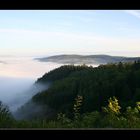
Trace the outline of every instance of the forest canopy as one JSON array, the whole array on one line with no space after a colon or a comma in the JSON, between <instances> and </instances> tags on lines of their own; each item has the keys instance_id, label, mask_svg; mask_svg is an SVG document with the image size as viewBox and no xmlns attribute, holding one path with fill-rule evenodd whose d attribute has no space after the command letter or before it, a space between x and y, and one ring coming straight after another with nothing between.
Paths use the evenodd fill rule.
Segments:
<instances>
[{"instance_id":1,"label":"forest canopy","mask_svg":"<svg viewBox=\"0 0 140 140\"><path fill-rule=\"evenodd\" d=\"M20 108L17 112L24 113L26 114L26 110L31 102L37 105L42 106L42 110L36 115L32 116L28 116L23 120L16 121L13 117L9 119L13 123L8 123L8 127L37 127L56 128L54 127L63 128L70 128L74 127L78 128L82 127L99 128L105 127L106 128L117 128L131 128L140 127L140 102L140 63L138 60L133 63L121 63L123 62L113 64L101 65L95 68L91 66L81 65L77 66L71 65L65 65L55 69L47 73L37 80L36 83L41 83L46 84L50 82L50 86L48 89L33 96L31 100L26 104ZM48 110L51 115L48 115ZM5 124L3 127L7 127ZM40 113L42 115L37 115Z\"/></svg>"}]
</instances>

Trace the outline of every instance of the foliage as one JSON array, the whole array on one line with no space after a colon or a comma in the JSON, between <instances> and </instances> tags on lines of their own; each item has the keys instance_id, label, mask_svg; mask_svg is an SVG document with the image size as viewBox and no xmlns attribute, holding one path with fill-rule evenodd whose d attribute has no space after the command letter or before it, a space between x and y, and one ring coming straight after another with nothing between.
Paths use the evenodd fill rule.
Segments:
<instances>
[{"instance_id":1,"label":"foliage","mask_svg":"<svg viewBox=\"0 0 140 140\"><path fill-rule=\"evenodd\" d=\"M30 121L26 120L22 120L18 121L14 120L2 104L0 104L1 107L0 112L0 127L29 128L140 128L140 78L140 61L137 61L133 63L119 63L113 64L101 65L95 68L84 65L80 66L68 65L63 66L47 73L42 77L38 79L37 83L41 83L52 82L52 83L48 90L39 93L34 96L30 101L43 108L41 112L41 118L31 119ZM53 111L49 114L55 114L48 119L46 114L47 110ZM28 108L28 104L26 107Z\"/></svg>"},{"instance_id":2,"label":"foliage","mask_svg":"<svg viewBox=\"0 0 140 140\"><path fill-rule=\"evenodd\" d=\"M107 100L111 97L116 96L119 100L119 102L122 107L122 111L125 111L126 106L130 106L134 107L136 102L140 100L140 83L140 65L138 60L138 62L133 63L119 63L113 64L101 65L98 67L92 68L94 67L89 67L85 65L78 66L70 65L66 65L58 68L46 74L37 82L42 81L42 82L47 80L53 82L48 90L39 93L35 95L32 99L35 103L43 105L47 105L51 108L55 110L57 112L62 112L72 118L72 115L74 100L77 96L78 95L82 96L84 100L80 110L81 113L92 112L97 110L100 111L102 110L102 106L106 106L107 104Z\"/></svg>"},{"instance_id":3,"label":"foliage","mask_svg":"<svg viewBox=\"0 0 140 140\"><path fill-rule=\"evenodd\" d=\"M111 113L112 115L112 113L117 115L120 114L120 110L121 108L118 103L118 99L117 101L116 97L113 97L113 99L111 98L108 100L109 104L108 103L108 107L105 107L103 108L104 112Z\"/></svg>"},{"instance_id":4,"label":"foliage","mask_svg":"<svg viewBox=\"0 0 140 140\"><path fill-rule=\"evenodd\" d=\"M0 100L0 127L11 127L11 123L13 123L13 119L11 114L7 106L3 104L2 103Z\"/></svg>"},{"instance_id":5,"label":"foliage","mask_svg":"<svg viewBox=\"0 0 140 140\"><path fill-rule=\"evenodd\" d=\"M30 120L32 121L22 120L18 121L14 120L13 121L12 123L8 122L9 124L9 126L8 126L3 123L1 125L2 128L6 128L10 126L12 128L140 128L140 116L139 107L140 103L138 102L137 102L135 107L134 108L130 107L127 107L125 112L122 113L122 112L115 109L113 108L119 108L120 110L120 106L118 105L118 101L116 97L113 97L113 99L111 98L107 101L109 101L109 103L107 107L102 107L104 108L103 111L99 112L100 111L89 112L91 113L78 114L80 115L80 119L75 118L73 119L68 118L66 115L67 114L60 113L57 115L57 119L47 120L43 119ZM114 104L115 102L115 106L110 105L110 103Z\"/></svg>"},{"instance_id":6,"label":"foliage","mask_svg":"<svg viewBox=\"0 0 140 140\"><path fill-rule=\"evenodd\" d=\"M79 95L78 94L76 100L75 98L75 103L73 108L74 110L74 118L77 119L79 118L80 114L80 110L82 103L83 97Z\"/></svg>"}]
</instances>

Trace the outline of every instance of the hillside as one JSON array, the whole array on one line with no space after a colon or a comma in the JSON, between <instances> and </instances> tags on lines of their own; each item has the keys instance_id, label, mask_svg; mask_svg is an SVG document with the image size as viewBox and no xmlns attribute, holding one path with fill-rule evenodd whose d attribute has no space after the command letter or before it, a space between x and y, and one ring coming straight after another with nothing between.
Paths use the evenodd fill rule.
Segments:
<instances>
[{"instance_id":1,"label":"hillside","mask_svg":"<svg viewBox=\"0 0 140 140\"><path fill-rule=\"evenodd\" d=\"M131 105L134 106L135 102L140 99L139 93L140 91L140 87L138 83L140 83L140 67L139 63L129 64L124 64L120 63L118 64L112 64L108 65L100 66L96 68L84 66L81 66L81 69L77 70L76 71L75 66L65 66L61 67L56 70L52 71L50 74L55 77L55 71L59 76L61 72L65 76L61 79L56 80L48 90L43 92L36 95L32 98L34 102L41 104L45 104L58 111L67 113L67 114L71 115L70 112L72 111L74 98L78 95L79 95L83 96L84 100L84 102L82 108L82 113L89 112L96 110L101 110L101 107L107 105L107 101L109 97L111 97L115 96L120 100L120 104L124 107ZM70 74L66 75L67 71L72 69L74 70Z\"/></svg>"},{"instance_id":2,"label":"hillside","mask_svg":"<svg viewBox=\"0 0 140 140\"><path fill-rule=\"evenodd\" d=\"M122 62L133 62L139 60L140 60L140 57L121 57L117 56L101 55L57 55L48 57L41 58L37 58L35 59L43 62L52 62L64 64L84 64L82 63L87 64L96 64L94 65L98 64L96 65L101 64L113 63Z\"/></svg>"},{"instance_id":3,"label":"hillside","mask_svg":"<svg viewBox=\"0 0 140 140\"><path fill-rule=\"evenodd\" d=\"M48 104L41 104L41 105L36 102L35 102L32 100L28 102L27 103L17 110L18 111L14 113L14 116L18 119L23 119L21 118L27 119L39 117L43 117L43 115L46 117L50 116L52 117L51 113L52 114L56 114L57 111L53 108L52 107L47 105ZM43 85L43 86L45 90L45 84L47 89L48 85L50 87L54 85L56 81L62 81L60 80L67 78L70 74L71 76L71 73L80 71L88 68L86 67L88 66L77 66L66 65L62 66L51 71L43 75L42 77L38 78L36 82L34 83L37 85ZM32 111L32 108L36 108L36 110L34 111ZM48 108L46 109L42 110L44 109L41 108ZM45 92L47 91L46 89ZM41 91L40 93L42 93ZM22 115L23 114L25 115Z\"/></svg>"},{"instance_id":4,"label":"hillside","mask_svg":"<svg viewBox=\"0 0 140 140\"><path fill-rule=\"evenodd\" d=\"M133 63L119 63L115 64L101 65L95 68L91 66L81 65L82 66L65 65L51 71L47 73L36 81L36 83L42 83L47 85L50 81L50 85L48 89L38 93L32 97L30 101L20 108L18 110L16 113L21 120L15 120L11 118L4 106L0 105L2 112L0 110L0 127L31 128L96 128L140 128L140 83L140 62L138 61ZM5 120L4 114L7 118Z\"/></svg>"},{"instance_id":5,"label":"hillside","mask_svg":"<svg viewBox=\"0 0 140 140\"><path fill-rule=\"evenodd\" d=\"M70 117L72 117L73 108L74 100L78 94L83 97L83 102L81 110L81 113L91 112L96 110L101 111L102 106L106 106L109 98L114 96L118 98L122 107L124 108L128 106L134 106L136 101L140 101L140 62L136 62L132 64L128 63L123 64L123 63L114 64L102 65L96 68L85 66L87 65L76 66L68 65L60 67L47 73L36 81L36 83L41 83L52 82L48 90L41 92L32 97L32 102L41 106L45 106L49 107L49 110L53 110L52 114L56 114L60 112L66 113Z\"/></svg>"}]
</instances>

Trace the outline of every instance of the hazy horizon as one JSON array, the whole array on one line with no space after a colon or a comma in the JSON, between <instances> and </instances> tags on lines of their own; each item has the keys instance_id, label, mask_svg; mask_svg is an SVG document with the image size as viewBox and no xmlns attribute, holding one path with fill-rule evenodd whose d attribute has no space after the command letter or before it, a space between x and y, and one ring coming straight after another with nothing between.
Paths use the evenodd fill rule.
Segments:
<instances>
[{"instance_id":1,"label":"hazy horizon","mask_svg":"<svg viewBox=\"0 0 140 140\"><path fill-rule=\"evenodd\" d=\"M27 78L35 80L43 75L47 72L53 69L62 65L63 64L51 63L52 62L48 63L43 63L33 59L35 58L33 57L24 57L17 56L13 57L0 57L0 61L4 62L2 63L0 63L0 77L2 76L6 77L10 77L13 78L11 77L22 78Z\"/></svg>"}]
</instances>

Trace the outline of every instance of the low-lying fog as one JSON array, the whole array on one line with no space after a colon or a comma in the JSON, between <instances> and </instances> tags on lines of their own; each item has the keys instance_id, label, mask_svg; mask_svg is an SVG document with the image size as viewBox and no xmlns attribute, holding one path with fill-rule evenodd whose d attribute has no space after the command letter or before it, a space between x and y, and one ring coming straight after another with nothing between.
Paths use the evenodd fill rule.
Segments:
<instances>
[{"instance_id":1,"label":"low-lying fog","mask_svg":"<svg viewBox=\"0 0 140 140\"><path fill-rule=\"evenodd\" d=\"M34 57L22 57L8 56L6 57L0 56L0 101L1 101L7 105L8 105L11 111L13 112L22 105L29 100L32 96L38 92L47 88L45 85L45 87L42 85L33 86L33 85L36 80L47 72L64 64L60 64L48 62L47 63L36 61L38 60L34 60Z\"/></svg>"},{"instance_id":2,"label":"low-lying fog","mask_svg":"<svg viewBox=\"0 0 140 140\"><path fill-rule=\"evenodd\" d=\"M36 57L18 57L14 56L4 57L0 56L0 76L12 77L27 78L37 79L38 78L44 74L46 72L62 65L63 64L52 63L50 62L44 63L33 59Z\"/></svg>"},{"instance_id":3,"label":"low-lying fog","mask_svg":"<svg viewBox=\"0 0 140 140\"><path fill-rule=\"evenodd\" d=\"M27 94L25 92L27 89L31 88L31 87L33 84L34 80L32 79L22 78L0 77L0 100L4 103L8 105L11 111L13 111L19 106L25 102L25 98L22 98L27 96L27 95L28 94L30 97L30 93L28 93Z\"/></svg>"},{"instance_id":4,"label":"low-lying fog","mask_svg":"<svg viewBox=\"0 0 140 140\"><path fill-rule=\"evenodd\" d=\"M12 112L14 111L26 102L35 94L38 92L47 88L46 86L40 85L33 86L33 85L36 80L47 72L53 69L62 65L63 64L50 63L46 63L40 62L36 60L35 61L33 57L18 57L11 56L7 57L0 57L0 101L1 101L9 107Z\"/></svg>"}]
</instances>

